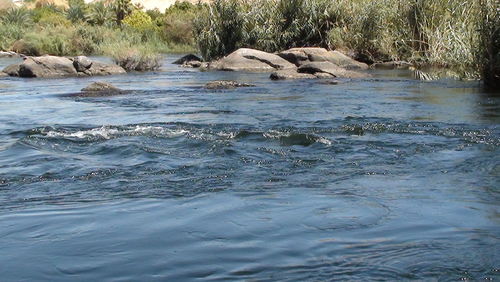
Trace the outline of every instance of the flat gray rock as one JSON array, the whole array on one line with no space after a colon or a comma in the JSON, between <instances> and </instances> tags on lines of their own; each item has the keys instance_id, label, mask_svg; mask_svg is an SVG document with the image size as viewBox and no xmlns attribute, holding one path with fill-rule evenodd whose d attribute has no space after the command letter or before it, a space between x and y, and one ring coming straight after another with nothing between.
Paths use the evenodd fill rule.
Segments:
<instances>
[{"instance_id":1,"label":"flat gray rock","mask_svg":"<svg viewBox=\"0 0 500 282\"><path fill-rule=\"evenodd\" d=\"M342 53L338 51L329 51L324 48L312 47L303 47L301 48L294 48L280 52L278 55L287 60L298 66L312 62L330 62L346 69L351 70L363 70L368 69L368 65L357 61Z\"/></svg>"},{"instance_id":2,"label":"flat gray rock","mask_svg":"<svg viewBox=\"0 0 500 282\"><path fill-rule=\"evenodd\" d=\"M322 62L312 62L304 64L297 69L298 73L304 73L313 74L317 76L319 75L323 78L327 78L330 77L319 73L322 73L330 75L334 77L351 78L359 78L368 76L365 74L347 70L330 62L324 61Z\"/></svg>"},{"instance_id":3,"label":"flat gray rock","mask_svg":"<svg viewBox=\"0 0 500 282\"><path fill-rule=\"evenodd\" d=\"M268 72L283 69L292 69L296 66L277 55L257 50L246 48L240 48L229 55L211 63L208 65L208 69L214 70L233 71L245 71Z\"/></svg>"},{"instance_id":4,"label":"flat gray rock","mask_svg":"<svg viewBox=\"0 0 500 282\"><path fill-rule=\"evenodd\" d=\"M317 78L314 74L304 73L300 73L295 69L290 69L286 70L279 70L272 73L271 72L270 78L273 80L280 80L299 79L312 79Z\"/></svg>"},{"instance_id":5,"label":"flat gray rock","mask_svg":"<svg viewBox=\"0 0 500 282\"><path fill-rule=\"evenodd\" d=\"M240 83L235 81L221 80L219 81L214 81L208 82L205 86L206 89L233 89L241 87L254 87L255 85L244 83Z\"/></svg>"}]
</instances>

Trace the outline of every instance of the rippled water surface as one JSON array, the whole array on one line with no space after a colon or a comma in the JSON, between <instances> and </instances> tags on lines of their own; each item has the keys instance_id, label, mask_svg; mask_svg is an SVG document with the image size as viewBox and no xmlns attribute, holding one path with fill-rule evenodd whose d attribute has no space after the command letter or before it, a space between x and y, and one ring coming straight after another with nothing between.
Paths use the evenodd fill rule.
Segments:
<instances>
[{"instance_id":1,"label":"rippled water surface","mask_svg":"<svg viewBox=\"0 0 500 282\"><path fill-rule=\"evenodd\" d=\"M270 81L267 74L211 72L205 73L166 64L160 72L100 78L28 79L9 78L0 80L0 280L5 281L124 281L243 280L258 281L391 280L432 279L447 280L500 278L500 184L500 102L498 94L481 92L476 82L441 81L424 83L413 80L407 72L374 72L370 79L346 81L338 85L321 84L317 81ZM70 96L91 82L105 80L132 93L122 96L86 98ZM201 87L207 82L215 79L230 79L256 84L256 87L233 90L206 90ZM1 59L0 68L14 60Z\"/></svg>"}]
</instances>

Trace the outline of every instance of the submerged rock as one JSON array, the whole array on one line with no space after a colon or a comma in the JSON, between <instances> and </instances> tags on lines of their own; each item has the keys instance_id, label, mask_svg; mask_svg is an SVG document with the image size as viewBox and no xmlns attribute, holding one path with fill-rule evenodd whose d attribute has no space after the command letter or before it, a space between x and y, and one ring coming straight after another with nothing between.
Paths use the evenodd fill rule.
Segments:
<instances>
[{"instance_id":1,"label":"submerged rock","mask_svg":"<svg viewBox=\"0 0 500 282\"><path fill-rule=\"evenodd\" d=\"M340 81L331 79L332 80L323 80L319 83L321 84L328 85L337 85L342 83Z\"/></svg>"},{"instance_id":2,"label":"submerged rock","mask_svg":"<svg viewBox=\"0 0 500 282\"><path fill-rule=\"evenodd\" d=\"M193 54L189 54L187 55L186 55L173 62L173 64L175 64L182 65L187 64L190 62L196 61L201 63L203 60L199 57Z\"/></svg>"},{"instance_id":3,"label":"submerged rock","mask_svg":"<svg viewBox=\"0 0 500 282\"><path fill-rule=\"evenodd\" d=\"M7 66L3 71L11 76L27 77L32 78L49 78L60 77L83 76L107 75L114 74L121 74L126 73L124 69L116 65L105 64L100 62L95 62L83 56L74 58L51 56L42 56L40 57L26 57L22 63Z\"/></svg>"},{"instance_id":4,"label":"submerged rock","mask_svg":"<svg viewBox=\"0 0 500 282\"><path fill-rule=\"evenodd\" d=\"M205 86L206 89L232 89L240 87L254 87L255 85L244 83L240 83L235 81L221 80L220 81L216 81L208 82Z\"/></svg>"},{"instance_id":5,"label":"submerged rock","mask_svg":"<svg viewBox=\"0 0 500 282\"><path fill-rule=\"evenodd\" d=\"M240 48L229 55L211 63L208 65L208 69L214 70L233 71L256 71L265 72L283 69L291 69L296 67L291 63L277 55L257 50L246 48Z\"/></svg>"},{"instance_id":6,"label":"submerged rock","mask_svg":"<svg viewBox=\"0 0 500 282\"><path fill-rule=\"evenodd\" d=\"M81 92L72 96L87 97L98 97L111 96L123 94L129 92L116 87L113 85L107 82L94 82L89 85L81 90Z\"/></svg>"}]
</instances>

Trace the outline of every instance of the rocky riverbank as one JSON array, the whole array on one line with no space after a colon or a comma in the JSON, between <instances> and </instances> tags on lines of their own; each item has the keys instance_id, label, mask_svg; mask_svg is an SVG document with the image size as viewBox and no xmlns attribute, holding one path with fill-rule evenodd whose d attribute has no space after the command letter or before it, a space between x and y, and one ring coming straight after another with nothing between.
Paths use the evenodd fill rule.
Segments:
<instances>
[{"instance_id":1,"label":"rocky riverbank","mask_svg":"<svg viewBox=\"0 0 500 282\"><path fill-rule=\"evenodd\" d=\"M45 78L89 76L98 76L118 74L123 74L127 72L122 67L112 64L107 64L92 60L84 56L72 57L64 57L50 56L33 57L24 57L23 62L10 65L3 69L1 76L7 76L31 78Z\"/></svg>"}]
</instances>

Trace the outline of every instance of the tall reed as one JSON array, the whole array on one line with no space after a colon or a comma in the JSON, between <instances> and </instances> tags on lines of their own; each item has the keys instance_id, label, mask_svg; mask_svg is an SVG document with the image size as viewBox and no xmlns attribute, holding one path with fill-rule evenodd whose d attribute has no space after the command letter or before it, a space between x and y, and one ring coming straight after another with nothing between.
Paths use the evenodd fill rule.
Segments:
<instances>
[{"instance_id":1,"label":"tall reed","mask_svg":"<svg viewBox=\"0 0 500 282\"><path fill-rule=\"evenodd\" d=\"M205 59L214 59L225 55L240 47L248 47L273 52L293 47L306 46L319 46L345 50L369 62L374 61L403 60L422 66L444 67L455 70L462 77L478 77L480 69L476 54L481 41L490 42L491 47L488 52L491 62L497 53L496 41L491 39L498 35L498 29L490 30L498 26L498 0L481 0L483 5L478 5L477 0L338 0L215 0L204 13L199 16L196 22L194 31L198 46ZM496 18L490 15L483 23L482 33L478 32L478 24L482 9L497 14Z\"/></svg>"},{"instance_id":2,"label":"tall reed","mask_svg":"<svg viewBox=\"0 0 500 282\"><path fill-rule=\"evenodd\" d=\"M500 89L500 2L493 0L481 0L480 3L481 11L480 34L479 63L480 62L481 71L485 86L494 89Z\"/></svg>"}]
</instances>

